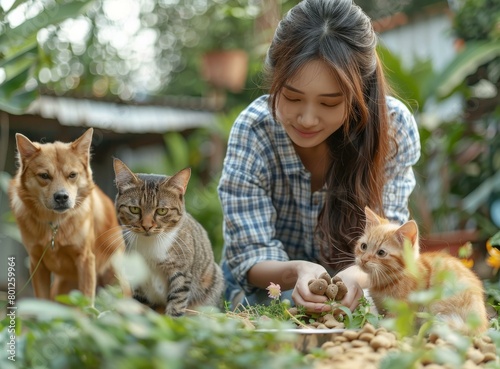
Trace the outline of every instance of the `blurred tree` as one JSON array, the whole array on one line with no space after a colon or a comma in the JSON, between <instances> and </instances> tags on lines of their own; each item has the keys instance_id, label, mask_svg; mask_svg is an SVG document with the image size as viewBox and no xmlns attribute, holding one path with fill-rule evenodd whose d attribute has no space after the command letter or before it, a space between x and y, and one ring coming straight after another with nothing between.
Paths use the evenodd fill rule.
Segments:
<instances>
[{"instance_id":1,"label":"blurred tree","mask_svg":"<svg viewBox=\"0 0 500 369\"><path fill-rule=\"evenodd\" d=\"M70 3L42 1L26 1L18 0L6 5L6 1L0 2L1 11L0 16L0 109L17 115L24 111L37 95L37 79L38 73L45 59L44 53L39 47L38 36L40 31L52 25L56 25L68 19L86 11L93 0L74 1Z\"/></svg>"},{"instance_id":2,"label":"blurred tree","mask_svg":"<svg viewBox=\"0 0 500 369\"><path fill-rule=\"evenodd\" d=\"M355 3L359 5L374 21L394 14L400 12L410 15L421 12L426 6L442 3L446 4L447 0L355 0Z\"/></svg>"},{"instance_id":3,"label":"blurred tree","mask_svg":"<svg viewBox=\"0 0 500 369\"><path fill-rule=\"evenodd\" d=\"M200 96L206 92L207 85L200 77L200 60L203 53L211 49L238 47L247 51L253 56L259 50L261 30L255 30L255 20L263 15L261 6L275 3L280 9L288 0L89 0L18 0L13 3L5 0L1 4L4 11L0 18L0 36L2 41L21 33L15 28L30 29L29 36L25 30L22 36L26 43L1 44L0 67L25 52L24 64L19 64L17 69L30 70L29 78L20 78L11 83L0 85L1 89L8 92L18 85L25 86L28 79L31 98L39 89L51 94L126 100L146 100L151 94ZM12 79L13 72L9 70L8 80Z\"/></svg>"}]
</instances>

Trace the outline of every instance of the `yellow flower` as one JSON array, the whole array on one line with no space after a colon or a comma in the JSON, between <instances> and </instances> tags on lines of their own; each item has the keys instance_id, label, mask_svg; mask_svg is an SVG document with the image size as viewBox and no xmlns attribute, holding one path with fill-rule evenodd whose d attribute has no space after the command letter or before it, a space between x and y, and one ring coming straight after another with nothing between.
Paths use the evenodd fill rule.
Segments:
<instances>
[{"instance_id":1,"label":"yellow flower","mask_svg":"<svg viewBox=\"0 0 500 369\"><path fill-rule=\"evenodd\" d=\"M463 258L461 259L460 259L463 264L464 265L468 268L470 269L472 268L474 264L474 260L472 259L467 259Z\"/></svg>"},{"instance_id":2,"label":"yellow flower","mask_svg":"<svg viewBox=\"0 0 500 369\"><path fill-rule=\"evenodd\" d=\"M487 264L493 268L495 273L500 269L500 250L497 249L492 247L490 240L489 239L486 243L487 251L490 256L486 259Z\"/></svg>"},{"instance_id":3,"label":"yellow flower","mask_svg":"<svg viewBox=\"0 0 500 369\"><path fill-rule=\"evenodd\" d=\"M281 294L281 288L279 284L274 284L272 281L269 286L265 289L268 290L268 296L273 299L279 299L279 298Z\"/></svg>"}]
</instances>

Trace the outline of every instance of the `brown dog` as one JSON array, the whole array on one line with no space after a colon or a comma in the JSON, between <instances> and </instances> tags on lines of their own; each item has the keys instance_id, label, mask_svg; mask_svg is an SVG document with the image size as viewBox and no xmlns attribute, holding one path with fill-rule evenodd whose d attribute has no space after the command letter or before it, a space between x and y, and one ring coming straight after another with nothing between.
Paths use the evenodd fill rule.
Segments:
<instances>
[{"instance_id":1,"label":"brown dog","mask_svg":"<svg viewBox=\"0 0 500 369\"><path fill-rule=\"evenodd\" d=\"M90 164L90 149L93 132L91 127L79 138L71 143L56 142L43 144L32 142L20 133L16 134L19 169L10 184L9 193L10 205L19 227L24 245L29 255L33 289L36 297L49 299L61 294L66 294L73 289L78 289L93 301L97 285L120 283L126 295L130 294L126 283L118 276L111 262L112 256L124 252L125 246L120 228L118 224L112 200L101 191L93 182Z\"/></svg>"}]
</instances>

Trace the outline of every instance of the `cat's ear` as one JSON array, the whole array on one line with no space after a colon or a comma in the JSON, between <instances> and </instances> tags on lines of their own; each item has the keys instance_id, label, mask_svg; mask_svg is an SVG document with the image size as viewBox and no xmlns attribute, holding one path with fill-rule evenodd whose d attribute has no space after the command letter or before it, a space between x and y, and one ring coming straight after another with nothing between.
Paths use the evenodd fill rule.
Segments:
<instances>
[{"instance_id":1,"label":"cat's ear","mask_svg":"<svg viewBox=\"0 0 500 369\"><path fill-rule=\"evenodd\" d=\"M139 181L138 180L134 173L120 160L116 158L113 159L113 164L115 175L115 183L118 189L122 189L123 187L132 183L135 184Z\"/></svg>"},{"instance_id":2,"label":"cat's ear","mask_svg":"<svg viewBox=\"0 0 500 369\"><path fill-rule=\"evenodd\" d=\"M404 242L405 239L407 239L411 242L412 246L416 245L418 240L418 227L415 221L414 220L410 220L402 225L396 232L396 235L401 242Z\"/></svg>"},{"instance_id":3,"label":"cat's ear","mask_svg":"<svg viewBox=\"0 0 500 369\"><path fill-rule=\"evenodd\" d=\"M382 222L381 223L381 218L367 206L365 206L365 216L366 220L365 227L368 228L374 226L380 225Z\"/></svg>"},{"instance_id":4,"label":"cat's ear","mask_svg":"<svg viewBox=\"0 0 500 369\"><path fill-rule=\"evenodd\" d=\"M189 168L185 168L174 175L168 179L165 183L179 190L182 195L186 194L187 187L191 174L191 169Z\"/></svg>"}]
</instances>

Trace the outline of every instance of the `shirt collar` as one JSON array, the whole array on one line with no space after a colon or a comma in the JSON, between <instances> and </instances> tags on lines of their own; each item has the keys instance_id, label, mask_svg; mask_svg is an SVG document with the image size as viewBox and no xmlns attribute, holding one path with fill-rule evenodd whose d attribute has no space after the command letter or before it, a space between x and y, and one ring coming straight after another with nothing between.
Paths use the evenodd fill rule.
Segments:
<instances>
[{"instance_id":1,"label":"shirt collar","mask_svg":"<svg viewBox=\"0 0 500 369\"><path fill-rule=\"evenodd\" d=\"M293 174L307 171L306 170L300 158L296 152L294 148L293 144L290 138L283 127L280 123L273 119L273 131L274 137L279 155L283 164L283 169L286 174Z\"/></svg>"}]
</instances>

